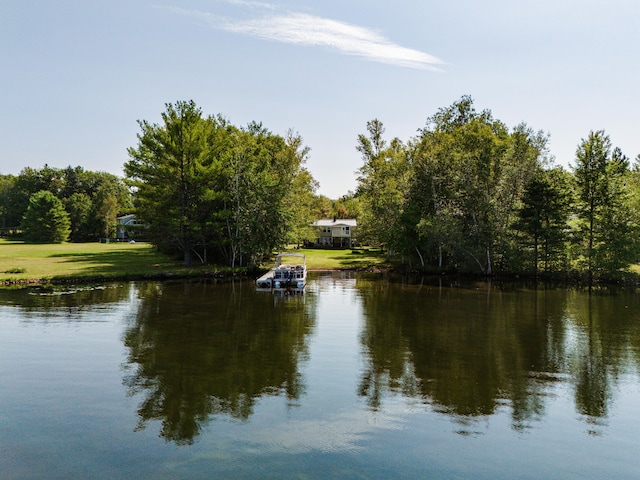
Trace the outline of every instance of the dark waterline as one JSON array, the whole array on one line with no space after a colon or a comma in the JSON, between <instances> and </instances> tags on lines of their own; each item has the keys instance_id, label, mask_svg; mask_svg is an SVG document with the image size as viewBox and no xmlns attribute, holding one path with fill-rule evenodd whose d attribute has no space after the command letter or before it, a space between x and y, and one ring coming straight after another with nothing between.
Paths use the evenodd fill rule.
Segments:
<instances>
[{"instance_id":1,"label":"dark waterline","mask_svg":"<svg viewBox=\"0 0 640 480\"><path fill-rule=\"evenodd\" d=\"M448 285L353 273L312 274L305 294L282 297L255 291L252 283L179 282L110 284L99 288L0 291L0 479L260 478L580 478L640 478L637 458L640 453L640 304L636 292L600 292L590 295L577 290L529 289L514 284L476 283Z\"/></svg>"}]
</instances>

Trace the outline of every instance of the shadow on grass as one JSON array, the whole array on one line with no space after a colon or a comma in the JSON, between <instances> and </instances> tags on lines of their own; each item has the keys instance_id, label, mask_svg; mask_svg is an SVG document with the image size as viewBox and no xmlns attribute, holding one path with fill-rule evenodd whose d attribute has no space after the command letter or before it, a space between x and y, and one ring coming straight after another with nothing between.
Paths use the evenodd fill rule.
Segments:
<instances>
[{"instance_id":1,"label":"shadow on grass","mask_svg":"<svg viewBox=\"0 0 640 480\"><path fill-rule=\"evenodd\" d=\"M379 261L369 261L362 259L364 260L357 260L347 261L343 260L339 262L339 267L347 269L366 269L371 268L382 267L386 265Z\"/></svg>"},{"instance_id":2,"label":"shadow on grass","mask_svg":"<svg viewBox=\"0 0 640 480\"><path fill-rule=\"evenodd\" d=\"M62 253L58 254L55 254L49 255L49 258L55 258L76 257L88 257L101 256L105 254L103 253ZM108 252L116 254L120 253L125 253L123 252Z\"/></svg>"},{"instance_id":3,"label":"shadow on grass","mask_svg":"<svg viewBox=\"0 0 640 480\"><path fill-rule=\"evenodd\" d=\"M364 269L380 267L384 266L386 258L384 253L379 251L357 250L353 250L347 255L338 255L329 257L330 259L339 262L340 268L359 269Z\"/></svg>"},{"instance_id":4,"label":"shadow on grass","mask_svg":"<svg viewBox=\"0 0 640 480\"><path fill-rule=\"evenodd\" d=\"M66 273L58 275L54 273L51 278L55 279L66 278L70 276L81 278L90 277L104 277L109 278L118 277L160 275L168 271L178 274L182 274L204 270L205 266L195 266L191 268L184 267L181 263L153 250L147 250L91 252L83 253L68 253L52 254L50 258L63 258L65 263L71 263L80 264L81 271L72 274Z\"/></svg>"}]
</instances>

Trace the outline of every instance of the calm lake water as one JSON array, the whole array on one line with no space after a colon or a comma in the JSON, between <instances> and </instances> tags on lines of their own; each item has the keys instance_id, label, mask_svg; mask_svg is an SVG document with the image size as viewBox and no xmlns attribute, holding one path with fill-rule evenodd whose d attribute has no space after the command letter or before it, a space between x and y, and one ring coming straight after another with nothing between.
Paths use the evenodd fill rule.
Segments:
<instances>
[{"instance_id":1,"label":"calm lake water","mask_svg":"<svg viewBox=\"0 0 640 480\"><path fill-rule=\"evenodd\" d=\"M479 283L461 285L348 273L312 273L304 296L279 297L255 290L252 282L227 283L193 282L107 284L99 288L0 291L0 479L106 479L297 478L412 479L417 478L640 479L640 294L632 292L586 292Z\"/></svg>"}]
</instances>

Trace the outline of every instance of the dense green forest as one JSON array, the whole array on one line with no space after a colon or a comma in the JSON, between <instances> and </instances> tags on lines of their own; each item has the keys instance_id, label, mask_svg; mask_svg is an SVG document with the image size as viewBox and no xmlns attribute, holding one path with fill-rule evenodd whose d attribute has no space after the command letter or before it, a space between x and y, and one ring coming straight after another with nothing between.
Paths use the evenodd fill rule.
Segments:
<instances>
[{"instance_id":1,"label":"dense green forest","mask_svg":"<svg viewBox=\"0 0 640 480\"><path fill-rule=\"evenodd\" d=\"M390 256L409 267L425 271L491 274L499 273L615 279L640 257L640 168L613 145L604 130L592 131L578 143L569 171L555 164L548 150L549 135L522 124L509 128L486 110L478 112L467 95L450 106L439 109L411 140L386 139L383 123L372 119L355 142L363 163L357 172L357 190L334 200L317 194L317 184L305 165L309 152L300 135L291 131L281 137L255 121L244 127L235 126L222 116L205 116L193 101L166 104L161 123L139 122L138 144L128 150L124 179L107 173L83 171L82 167L25 169L17 176L0 175L0 211L3 234L19 231L28 242L91 241L114 236L117 216L133 212L146 226L143 234L163 251L182 255L186 266L194 262L246 266L255 265L285 245L300 244L315 237L310 223L317 218L358 218L358 243L384 246Z\"/></svg>"},{"instance_id":2,"label":"dense green forest","mask_svg":"<svg viewBox=\"0 0 640 480\"><path fill-rule=\"evenodd\" d=\"M613 148L605 131L592 131L579 143L571 172L554 165L547 148L548 135L521 124L510 129L488 111L476 112L471 97L462 97L459 101L436 112L417 136L405 144L398 139L385 141L383 124L376 119L367 123L367 134L359 135L357 147L364 162L359 171L357 196L360 204L360 240L384 243L390 252L414 259L423 269L489 274L503 272L539 275L572 275L614 279L639 257L640 170L617 148Z\"/></svg>"},{"instance_id":3,"label":"dense green forest","mask_svg":"<svg viewBox=\"0 0 640 480\"><path fill-rule=\"evenodd\" d=\"M109 173L85 171L82 167L69 167L65 169L52 168L45 165L42 169L24 168L18 176L8 175L0 175L0 224L3 236L24 230L25 240L36 242L55 242L69 240L77 242L92 241L115 235L117 214L133 209L130 189L120 177Z\"/></svg>"},{"instance_id":4,"label":"dense green forest","mask_svg":"<svg viewBox=\"0 0 640 480\"><path fill-rule=\"evenodd\" d=\"M308 152L300 136L290 132L284 137L272 133L257 122L242 128L234 126L221 116L206 116L192 101L166 105L162 125L141 121L137 147L129 149L129 160L125 165L125 171L134 193L137 214L148 224L148 235L163 249L177 248L183 253L185 265L190 265L195 255L203 263L220 262L233 266L256 265L274 250L300 239L309 229L312 220L311 209L316 183L304 165Z\"/></svg>"}]
</instances>

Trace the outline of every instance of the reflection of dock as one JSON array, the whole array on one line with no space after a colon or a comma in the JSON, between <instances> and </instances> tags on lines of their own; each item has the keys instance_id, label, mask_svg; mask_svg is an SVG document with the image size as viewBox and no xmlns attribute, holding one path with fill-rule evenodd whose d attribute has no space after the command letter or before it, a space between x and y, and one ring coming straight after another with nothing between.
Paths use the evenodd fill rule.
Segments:
<instances>
[{"instance_id":1,"label":"reflection of dock","mask_svg":"<svg viewBox=\"0 0 640 480\"><path fill-rule=\"evenodd\" d=\"M304 298L305 289L303 288L300 289L296 288L290 288L286 289L282 288L280 289L276 289L272 290L273 295L275 298L282 299Z\"/></svg>"}]
</instances>

